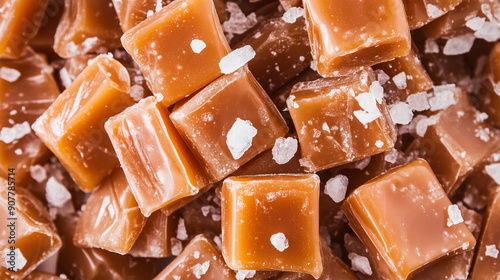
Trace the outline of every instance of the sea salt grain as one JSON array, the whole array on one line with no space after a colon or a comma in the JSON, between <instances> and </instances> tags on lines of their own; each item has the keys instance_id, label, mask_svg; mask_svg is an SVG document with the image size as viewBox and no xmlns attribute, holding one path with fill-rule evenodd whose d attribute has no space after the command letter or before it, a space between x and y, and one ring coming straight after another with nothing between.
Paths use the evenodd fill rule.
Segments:
<instances>
[{"instance_id":1,"label":"sea salt grain","mask_svg":"<svg viewBox=\"0 0 500 280\"><path fill-rule=\"evenodd\" d=\"M466 35L459 36L452 38L448 39L444 47L443 52L446 55L458 55L468 53L472 47L476 37L472 34L464 34Z\"/></svg>"},{"instance_id":2,"label":"sea salt grain","mask_svg":"<svg viewBox=\"0 0 500 280\"><path fill-rule=\"evenodd\" d=\"M351 261L352 271L357 271L363 274L368 275L372 275L372 271L368 258L358 255L354 253L350 253L349 252L348 257Z\"/></svg>"},{"instance_id":3,"label":"sea salt grain","mask_svg":"<svg viewBox=\"0 0 500 280\"><path fill-rule=\"evenodd\" d=\"M395 124L399 124L406 125L410 123L413 118L413 114L412 109L408 104L403 102L399 102L390 108L389 112L392 119Z\"/></svg>"},{"instance_id":4,"label":"sea salt grain","mask_svg":"<svg viewBox=\"0 0 500 280\"><path fill-rule=\"evenodd\" d=\"M382 148L384 144L384 142L380 140L378 140L375 142L375 146L379 148Z\"/></svg>"},{"instance_id":5,"label":"sea salt grain","mask_svg":"<svg viewBox=\"0 0 500 280\"><path fill-rule=\"evenodd\" d=\"M221 59L219 63L220 70L224 74L229 74L237 70L243 66L255 57L256 53L250 45L246 45L246 46L236 49Z\"/></svg>"},{"instance_id":6,"label":"sea salt grain","mask_svg":"<svg viewBox=\"0 0 500 280\"><path fill-rule=\"evenodd\" d=\"M279 232L271 236L270 240L272 244L278 251L282 252L289 247L288 239L286 237L283 233Z\"/></svg>"},{"instance_id":7,"label":"sea salt grain","mask_svg":"<svg viewBox=\"0 0 500 280\"><path fill-rule=\"evenodd\" d=\"M405 89L407 86L407 80L406 73L404 72L400 72L399 74L395 75L392 79L394 82L397 88L401 90Z\"/></svg>"},{"instance_id":8,"label":"sea salt grain","mask_svg":"<svg viewBox=\"0 0 500 280\"><path fill-rule=\"evenodd\" d=\"M487 245L485 255L489 257L491 257L497 259L498 257L499 251L496 247L495 245Z\"/></svg>"},{"instance_id":9,"label":"sea salt grain","mask_svg":"<svg viewBox=\"0 0 500 280\"><path fill-rule=\"evenodd\" d=\"M434 86L434 92L433 96L428 99L431 111L435 111L445 109L452 105L456 103L454 96L455 85L453 84L450 84L446 85Z\"/></svg>"},{"instance_id":10,"label":"sea salt grain","mask_svg":"<svg viewBox=\"0 0 500 280\"><path fill-rule=\"evenodd\" d=\"M437 18L443 15L444 13L445 12L441 10L436 6L431 4L427 4L426 6L426 10L429 17L433 19Z\"/></svg>"},{"instance_id":11,"label":"sea salt grain","mask_svg":"<svg viewBox=\"0 0 500 280\"><path fill-rule=\"evenodd\" d=\"M21 73L17 70L13 68L5 67L1 67L0 70L0 78L7 81L12 83L13 82L17 81L21 75Z\"/></svg>"},{"instance_id":12,"label":"sea salt grain","mask_svg":"<svg viewBox=\"0 0 500 280\"><path fill-rule=\"evenodd\" d=\"M416 93L408 96L407 101L412 110L417 111L424 111L429 109L430 107L427 97L427 93L425 92L419 92L421 93Z\"/></svg>"},{"instance_id":13,"label":"sea salt grain","mask_svg":"<svg viewBox=\"0 0 500 280\"><path fill-rule=\"evenodd\" d=\"M252 142L253 138L257 135L257 130L250 121L237 118L236 120L227 134L226 139L226 143L234 159L236 160L242 157L245 152L252 146Z\"/></svg>"},{"instance_id":14,"label":"sea salt grain","mask_svg":"<svg viewBox=\"0 0 500 280\"><path fill-rule=\"evenodd\" d=\"M47 178L46 170L40 165L32 165L34 166L30 166L30 172L31 176L36 182L41 183Z\"/></svg>"},{"instance_id":15,"label":"sea salt grain","mask_svg":"<svg viewBox=\"0 0 500 280\"><path fill-rule=\"evenodd\" d=\"M133 100L137 102L141 100L144 96L144 88L140 85L132 85L130 89L130 93L129 93Z\"/></svg>"},{"instance_id":16,"label":"sea salt grain","mask_svg":"<svg viewBox=\"0 0 500 280\"><path fill-rule=\"evenodd\" d=\"M287 23L295 23L297 19L304 16L305 14L304 9L300 7L292 7L289 9L283 14L282 19Z\"/></svg>"},{"instance_id":17,"label":"sea salt grain","mask_svg":"<svg viewBox=\"0 0 500 280\"><path fill-rule=\"evenodd\" d=\"M339 203L341 202L345 199L349 180L347 179L349 178L344 175L340 174L328 180L325 187L324 193L331 197L334 202Z\"/></svg>"},{"instance_id":18,"label":"sea salt grain","mask_svg":"<svg viewBox=\"0 0 500 280\"><path fill-rule=\"evenodd\" d=\"M389 74L388 76L382 69L378 69L374 71L377 75L377 81L378 81L380 85L384 85L386 82L390 80Z\"/></svg>"},{"instance_id":19,"label":"sea salt grain","mask_svg":"<svg viewBox=\"0 0 500 280\"><path fill-rule=\"evenodd\" d=\"M484 26L485 22L486 19L481 17L475 17L473 18L468 20L465 25L469 28L474 31L478 31L479 30Z\"/></svg>"},{"instance_id":20,"label":"sea salt grain","mask_svg":"<svg viewBox=\"0 0 500 280\"><path fill-rule=\"evenodd\" d=\"M450 205L447 210L448 216L447 222L447 226L450 227L454 225L460 224L460 223L464 222L461 212L458 206L458 205L453 204L455 205Z\"/></svg>"},{"instance_id":21,"label":"sea salt grain","mask_svg":"<svg viewBox=\"0 0 500 280\"><path fill-rule=\"evenodd\" d=\"M255 276L256 272L255 270L239 270L236 275L236 279L239 280L243 280L247 278L253 278Z\"/></svg>"},{"instance_id":22,"label":"sea salt grain","mask_svg":"<svg viewBox=\"0 0 500 280\"><path fill-rule=\"evenodd\" d=\"M190 45L193 52L198 54L203 50L205 49L207 45L206 45L204 41L197 39L195 39L191 41Z\"/></svg>"},{"instance_id":23,"label":"sea salt grain","mask_svg":"<svg viewBox=\"0 0 500 280\"><path fill-rule=\"evenodd\" d=\"M46 198L49 203L50 204L56 207L61 207L67 202L71 199L71 193L60 183L53 177L52 177L50 178L49 178L46 184Z\"/></svg>"},{"instance_id":24,"label":"sea salt grain","mask_svg":"<svg viewBox=\"0 0 500 280\"><path fill-rule=\"evenodd\" d=\"M179 240L187 240L188 238L188 237L185 225L184 219L180 218L178 222L177 231L177 233L176 238Z\"/></svg>"},{"instance_id":25,"label":"sea salt grain","mask_svg":"<svg viewBox=\"0 0 500 280\"><path fill-rule=\"evenodd\" d=\"M439 46L436 41L431 39L427 39L425 43L424 52L428 54L435 53L439 53Z\"/></svg>"},{"instance_id":26,"label":"sea salt grain","mask_svg":"<svg viewBox=\"0 0 500 280\"><path fill-rule=\"evenodd\" d=\"M485 170L488 175L495 181L495 183L500 185L500 163L495 163L485 166Z\"/></svg>"},{"instance_id":27,"label":"sea salt grain","mask_svg":"<svg viewBox=\"0 0 500 280\"><path fill-rule=\"evenodd\" d=\"M195 264L192 269L193 273L197 279L201 279L201 276L205 275L208 270L210 266L210 261L207 261L202 264Z\"/></svg>"},{"instance_id":28,"label":"sea salt grain","mask_svg":"<svg viewBox=\"0 0 500 280\"><path fill-rule=\"evenodd\" d=\"M173 256L177 256L182 252L183 248L182 242L179 240L175 238L171 238L170 242L171 244L171 252Z\"/></svg>"},{"instance_id":29,"label":"sea salt grain","mask_svg":"<svg viewBox=\"0 0 500 280\"><path fill-rule=\"evenodd\" d=\"M15 140L21 139L23 137L31 133L31 128L28 122L26 121L20 124L16 124L9 128L10 127L3 127L0 132L0 141L2 141L7 144L11 143Z\"/></svg>"},{"instance_id":30,"label":"sea salt grain","mask_svg":"<svg viewBox=\"0 0 500 280\"><path fill-rule=\"evenodd\" d=\"M381 104L383 101L384 90L379 81L374 81L370 86L370 91L374 96L378 103L379 104Z\"/></svg>"},{"instance_id":31,"label":"sea salt grain","mask_svg":"<svg viewBox=\"0 0 500 280\"><path fill-rule=\"evenodd\" d=\"M500 39L500 28L496 22L492 22L488 21L483 24L483 26L479 30L474 33L474 36L480 39L483 39L489 42L494 42Z\"/></svg>"},{"instance_id":32,"label":"sea salt grain","mask_svg":"<svg viewBox=\"0 0 500 280\"><path fill-rule=\"evenodd\" d=\"M362 93L355 97L358 103L363 110L359 110L352 112L360 122L365 125L373 121L382 116L378 108L376 99L374 94L370 92L366 93Z\"/></svg>"},{"instance_id":33,"label":"sea salt grain","mask_svg":"<svg viewBox=\"0 0 500 280\"><path fill-rule=\"evenodd\" d=\"M298 149L298 141L295 139L291 137L286 138L282 137L281 137L277 139L276 138L274 146L272 149L273 160L278 164L285 164L291 160L296 153Z\"/></svg>"}]
</instances>

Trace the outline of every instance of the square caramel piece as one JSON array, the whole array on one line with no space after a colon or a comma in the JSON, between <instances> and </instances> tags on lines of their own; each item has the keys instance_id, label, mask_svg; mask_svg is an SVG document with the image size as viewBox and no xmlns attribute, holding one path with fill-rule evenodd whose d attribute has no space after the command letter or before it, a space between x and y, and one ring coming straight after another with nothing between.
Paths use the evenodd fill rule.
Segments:
<instances>
[{"instance_id":1,"label":"square caramel piece","mask_svg":"<svg viewBox=\"0 0 500 280\"><path fill-rule=\"evenodd\" d=\"M368 0L358 1L332 0L327 1L319 0L303 0L308 26L308 33L313 57L319 74L324 77L341 76L357 71L364 66L369 66L391 60L397 57L407 55L411 47L410 33L402 0L386 0L372 1Z\"/></svg>"},{"instance_id":2,"label":"square caramel piece","mask_svg":"<svg viewBox=\"0 0 500 280\"><path fill-rule=\"evenodd\" d=\"M123 46L139 65L153 92L163 94L162 104L168 106L195 92L217 78L222 74L219 65L220 60L229 53L230 49L224 35L212 0L184 0L173 2L125 33L121 38Z\"/></svg>"},{"instance_id":3,"label":"square caramel piece","mask_svg":"<svg viewBox=\"0 0 500 280\"><path fill-rule=\"evenodd\" d=\"M372 71L363 70L357 73L344 77L320 79L296 84L287 100L287 105L297 132L301 148L302 157L301 162L307 171L314 172L355 161L366 157L392 149L395 143L396 133L386 105L383 99L383 89L378 82L374 81Z\"/></svg>"},{"instance_id":4,"label":"square caramel piece","mask_svg":"<svg viewBox=\"0 0 500 280\"><path fill-rule=\"evenodd\" d=\"M282 174L280 175L264 175L231 177L224 180L221 194L223 255L229 267L235 270L277 270L307 273L318 279L323 270L320 248L319 221L319 202L320 178L314 174Z\"/></svg>"},{"instance_id":5,"label":"square caramel piece","mask_svg":"<svg viewBox=\"0 0 500 280\"><path fill-rule=\"evenodd\" d=\"M392 170L359 187L346 199L341 208L354 231L364 244L375 261L375 266L381 275L389 279L406 279L426 266L443 257L452 255L472 249L476 242L474 237L465 224L458 206L451 203L436 177L425 160L419 159L409 164Z\"/></svg>"},{"instance_id":6,"label":"square caramel piece","mask_svg":"<svg viewBox=\"0 0 500 280\"><path fill-rule=\"evenodd\" d=\"M201 167L170 121L168 110L159 104L154 97L148 97L114 117L110 118L105 125L108 134L115 149L132 191L143 214L148 217L156 210L166 207L182 208L177 202L188 197L198 194L201 189L207 186L207 180Z\"/></svg>"},{"instance_id":7,"label":"square caramel piece","mask_svg":"<svg viewBox=\"0 0 500 280\"><path fill-rule=\"evenodd\" d=\"M83 191L90 192L95 186L118 166L118 160L108 137L104 129L104 123L109 117L119 113L124 109L134 103L129 94L130 86L130 79L126 69L117 61L102 54L94 60L35 122L32 127L36 134L42 141L58 158L74 180Z\"/></svg>"},{"instance_id":8,"label":"square caramel piece","mask_svg":"<svg viewBox=\"0 0 500 280\"><path fill-rule=\"evenodd\" d=\"M220 181L260 153L273 147L275 140L286 135L288 128L284 120L268 96L247 68L243 67L231 74L225 75L213 82L188 101L175 108L170 116L171 120L202 165L212 182Z\"/></svg>"}]
</instances>

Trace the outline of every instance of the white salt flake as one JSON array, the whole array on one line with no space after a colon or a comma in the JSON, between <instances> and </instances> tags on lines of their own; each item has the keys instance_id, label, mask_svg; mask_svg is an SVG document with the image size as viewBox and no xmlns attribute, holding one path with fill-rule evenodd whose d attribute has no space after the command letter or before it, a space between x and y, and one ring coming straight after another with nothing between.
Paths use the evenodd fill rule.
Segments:
<instances>
[{"instance_id":1,"label":"white salt flake","mask_svg":"<svg viewBox=\"0 0 500 280\"><path fill-rule=\"evenodd\" d=\"M482 17L475 17L468 20L465 25L469 28L474 31L478 31L479 30L484 26L486 19Z\"/></svg>"},{"instance_id":2,"label":"white salt flake","mask_svg":"<svg viewBox=\"0 0 500 280\"><path fill-rule=\"evenodd\" d=\"M392 79L397 88L401 90L406 88L407 86L407 77L405 72L403 71L394 76Z\"/></svg>"},{"instance_id":3,"label":"white salt flake","mask_svg":"<svg viewBox=\"0 0 500 280\"><path fill-rule=\"evenodd\" d=\"M436 41L431 39L427 39L425 43L424 52L429 54L434 53L440 53L439 46Z\"/></svg>"},{"instance_id":4,"label":"white salt flake","mask_svg":"<svg viewBox=\"0 0 500 280\"><path fill-rule=\"evenodd\" d=\"M412 109L407 103L403 102L398 102L390 108L389 112L392 119L395 124L399 124L406 125L410 123L413 118L413 114Z\"/></svg>"},{"instance_id":5,"label":"white salt flake","mask_svg":"<svg viewBox=\"0 0 500 280\"><path fill-rule=\"evenodd\" d=\"M391 149L385 153L384 160L392 164L396 163L398 157L398 153L397 149Z\"/></svg>"},{"instance_id":6,"label":"white salt flake","mask_svg":"<svg viewBox=\"0 0 500 280\"><path fill-rule=\"evenodd\" d=\"M272 244L278 251L282 252L289 247L288 239L286 237L283 233L279 232L271 236L270 240Z\"/></svg>"},{"instance_id":7,"label":"white salt flake","mask_svg":"<svg viewBox=\"0 0 500 280\"><path fill-rule=\"evenodd\" d=\"M485 255L496 259L498 258L499 251L496 247L495 245L486 245L486 250Z\"/></svg>"},{"instance_id":8,"label":"white salt flake","mask_svg":"<svg viewBox=\"0 0 500 280\"><path fill-rule=\"evenodd\" d=\"M374 71L377 75L377 80L381 86L382 85L383 85L390 80L389 74L388 76L382 69L378 69Z\"/></svg>"},{"instance_id":9,"label":"white salt flake","mask_svg":"<svg viewBox=\"0 0 500 280\"><path fill-rule=\"evenodd\" d=\"M467 34L459 36L448 39L444 47L443 52L446 55L458 55L468 53L472 47L474 42L476 38L477 37L472 34Z\"/></svg>"},{"instance_id":10,"label":"white salt flake","mask_svg":"<svg viewBox=\"0 0 500 280\"><path fill-rule=\"evenodd\" d=\"M340 174L328 180L325 186L325 188L324 193L331 197L334 202L338 203L342 202L345 198L349 181L347 176Z\"/></svg>"},{"instance_id":11,"label":"white salt flake","mask_svg":"<svg viewBox=\"0 0 500 280\"><path fill-rule=\"evenodd\" d=\"M183 248L182 242L179 240L175 238L171 238L171 252L173 256L177 256L182 252Z\"/></svg>"},{"instance_id":12,"label":"white salt flake","mask_svg":"<svg viewBox=\"0 0 500 280\"><path fill-rule=\"evenodd\" d=\"M246 46L236 49L222 58L219 64L220 69L223 74L229 74L237 70L242 67L251 60L255 57L256 53L250 45L246 45Z\"/></svg>"},{"instance_id":13,"label":"white salt flake","mask_svg":"<svg viewBox=\"0 0 500 280\"><path fill-rule=\"evenodd\" d=\"M445 109L452 105L456 103L454 96L455 85L453 84L450 84L446 85L434 86L434 95L427 101L429 101L430 109L431 111L435 111Z\"/></svg>"},{"instance_id":14,"label":"white salt flake","mask_svg":"<svg viewBox=\"0 0 500 280\"><path fill-rule=\"evenodd\" d=\"M159 12L162 8L162 0L157 0L156 3L155 12Z\"/></svg>"},{"instance_id":15,"label":"white salt flake","mask_svg":"<svg viewBox=\"0 0 500 280\"><path fill-rule=\"evenodd\" d=\"M62 83L65 88L68 88L71 84L73 81L73 80L67 69L64 66L59 72L59 73L61 80Z\"/></svg>"},{"instance_id":16,"label":"white salt flake","mask_svg":"<svg viewBox=\"0 0 500 280\"><path fill-rule=\"evenodd\" d=\"M138 84L131 86L130 91L130 93L129 93L133 100L137 102L141 100L144 96L144 88L140 85L136 85Z\"/></svg>"},{"instance_id":17,"label":"white salt flake","mask_svg":"<svg viewBox=\"0 0 500 280\"><path fill-rule=\"evenodd\" d=\"M41 183L47 178L47 174L45 169L40 165L32 165L34 166L30 166L30 172L31 176L36 182Z\"/></svg>"},{"instance_id":18,"label":"white salt flake","mask_svg":"<svg viewBox=\"0 0 500 280\"><path fill-rule=\"evenodd\" d=\"M355 169L364 170L369 164L371 160L371 157L367 157L365 158L364 158L355 162L354 167Z\"/></svg>"},{"instance_id":19,"label":"white salt flake","mask_svg":"<svg viewBox=\"0 0 500 280\"><path fill-rule=\"evenodd\" d=\"M460 223L464 222L461 212L458 206L459 205L453 204L448 207L447 212L448 213L447 226L450 227L454 225L460 224Z\"/></svg>"},{"instance_id":20,"label":"white salt flake","mask_svg":"<svg viewBox=\"0 0 500 280\"><path fill-rule=\"evenodd\" d=\"M427 4L426 6L426 10L429 17L433 19L437 18L443 15L445 12L440 9L436 6L431 4Z\"/></svg>"},{"instance_id":21,"label":"white salt flake","mask_svg":"<svg viewBox=\"0 0 500 280\"><path fill-rule=\"evenodd\" d=\"M363 274L368 275L372 275L372 271L368 258L359 255L354 253L350 253L349 252L348 257L351 261L352 271L357 271Z\"/></svg>"},{"instance_id":22,"label":"white salt flake","mask_svg":"<svg viewBox=\"0 0 500 280\"><path fill-rule=\"evenodd\" d=\"M407 101L412 110L417 111L424 111L429 109L430 107L427 96L427 92L420 92L418 93L412 94L408 96Z\"/></svg>"},{"instance_id":23,"label":"white salt flake","mask_svg":"<svg viewBox=\"0 0 500 280\"><path fill-rule=\"evenodd\" d=\"M163 100L164 96L160 93L155 93L154 96L157 102L161 102Z\"/></svg>"},{"instance_id":24,"label":"white salt flake","mask_svg":"<svg viewBox=\"0 0 500 280\"><path fill-rule=\"evenodd\" d=\"M67 188L57 181L54 177L50 177L47 182L46 185L46 198L48 202L52 205L56 207L61 207L67 202L71 199L71 194L67 189Z\"/></svg>"},{"instance_id":25,"label":"white salt flake","mask_svg":"<svg viewBox=\"0 0 500 280\"><path fill-rule=\"evenodd\" d=\"M495 183L500 185L500 163L495 163L485 166L485 170L488 175L495 181Z\"/></svg>"},{"instance_id":26,"label":"white salt flake","mask_svg":"<svg viewBox=\"0 0 500 280\"><path fill-rule=\"evenodd\" d=\"M192 269L193 273L197 279L201 279L201 276L205 275L208 270L210 266L210 261L203 262L205 263L199 264L199 263L194 265Z\"/></svg>"},{"instance_id":27,"label":"white salt flake","mask_svg":"<svg viewBox=\"0 0 500 280\"><path fill-rule=\"evenodd\" d=\"M322 129L327 132L330 132L330 129L327 123L325 121L322 126Z\"/></svg>"},{"instance_id":28,"label":"white salt flake","mask_svg":"<svg viewBox=\"0 0 500 280\"><path fill-rule=\"evenodd\" d=\"M242 157L245 152L252 146L252 142L253 138L257 135L257 130L250 121L237 118L236 120L227 134L226 139L226 143L234 159L236 160Z\"/></svg>"},{"instance_id":29,"label":"white salt flake","mask_svg":"<svg viewBox=\"0 0 500 280\"><path fill-rule=\"evenodd\" d=\"M496 22L492 22L488 21L483 24L483 26L479 30L474 33L474 36L480 39L483 39L489 42L494 42L500 39L500 28Z\"/></svg>"},{"instance_id":30,"label":"white salt flake","mask_svg":"<svg viewBox=\"0 0 500 280\"><path fill-rule=\"evenodd\" d=\"M370 91L374 96L378 103L379 104L381 104L383 100L384 92L384 90L379 81L374 81L370 86Z\"/></svg>"},{"instance_id":31,"label":"white salt flake","mask_svg":"<svg viewBox=\"0 0 500 280\"><path fill-rule=\"evenodd\" d=\"M313 71L317 71L317 67L314 61L311 61L310 66L310 67Z\"/></svg>"},{"instance_id":32,"label":"white salt flake","mask_svg":"<svg viewBox=\"0 0 500 280\"><path fill-rule=\"evenodd\" d=\"M379 148L382 148L384 144L384 142L380 140L378 140L375 142L375 146Z\"/></svg>"},{"instance_id":33,"label":"white salt flake","mask_svg":"<svg viewBox=\"0 0 500 280\"><path fill-rule=\"evenodd\" d=\"M22 149L18 148L19 149L15 149L14 152L16 155L21 155L23 153Z\"/></svg>"},{"instance_id":34,"label":"white salt flake","mask_svg":"<svg viewBox=\"0 0 500 280\"><path fill-rule=\"evenodd\" d=\"M15 248L17 249L14 249L15 261L15 271L22 270L25 266L27 264L27 260L22 253L19 248ZM11 253L10 249L4 249L3 252L5 259L5 267L11 267L11 264L8 263L9 259L9 255L8 257L7 254Z\"/></svg>"},{"instance_id":35,"label":"white salt flake","mask_svg":"<svg viewBox=\"0 0 500 280\"><path fill-rule=\"evenodd\" d=\"M205 49L207 45L206 44L204 41L197 39L193 39L190 44L191 48L193 51L193 52L198 54L203 50Z\"/></svg>"},{"instance_id":36,"label":"white salt flake","mask_svg":"<svg viewBox=\"0 0 500 280\"><path fill-rule=\"evenodd\" d=\"M222 24L222 29L226 34L226 38L228 38L228 42L235 34L242 34L257 24L257 18L255 13L251 13L247 17L240 8L235 2L228 1L226 4L227 10L230 14L230 18Z\"/></svg>"},{"instance_id":37,"label":"white salt flake","mask_svg":"<svg viewBox=\"0 0 500 280\"><path fill-rule=\"evenodd\" d=\"M31 128L28 122L26 121L20 124L16 124L9 128L10 127L3 127L0 132L0 141L2 141L7 144L11 143L15 140L21 139L23 137L31 133Z\"/></svg>"},{"instance_id":38,"label":"white salt flake","mask_svg":"<svg viewBox=\"0 0 500 280\"><path fill-rule=\"evenodd\" d=\"M186 240L188 239L188 235L186 230L185 223L183 218L180 218L178 222L177 231L177 233L176 238L179 240Z\"/></svg>"},{"instance_id":39,"label":"white salt flake","mask_svg":"<svg viewBox=\"0 0 500 280\"><path fill-rule=\"evenodd\" d=\"M362 93L355 97L358 103L363 110L359 110L352 112L360 122L365 125L373 121L382 116L378 108L376 99L374 94L370 92Z\"/></svg>"},{"instance_id":40,"label":"white salt flake","mask_svg":"<svg viewBox=\"0 0 500 280\"><path fill-rule=\"evenodd\" d=\"M247 278L253 278L255 276L256 272L255 270L239 270L236 275L236 279L239 280L243 280Z\"/></svg>"},{"instance_id":41,"label":"white salt flake","mask_svg":"<svg viewBox=\"0 0 500 280\"><path fill-rule=\"evenodd\" d=\"M291 160L296 153L298 149L298 141L292 137L284 138L285 137L281 137L277 139L276 139L274 145L272 149L273 160L278 164L285 164Z\"/></svg>"},{"instance_id":42,"label":"white salt flake","mask_svg":"<svg viewBox=\"0 0 500 280\"><path fill-rule=\"evenodd\" d=\"M282 19L287 23L295 23L297 19L304 16L305 14L304 9L300 7L292 7L289 9L283 14Z\"/></svg>"},{"instance_id":43,"label":"white salt flake","mask_svg":"<svg viewBox=\"0 0 500 280\"><path fill-rule=\"evenodd\" d=\"M148 10L146 14L147 18L151 17L154 13L154 11L152 10Z\"/></svg>"},{"instance_id":44,"label":"white salt flake","mask_svg":"<svg viewBox=\"0 0 500 280\"><path fill-rule=\"evenodd\" d=\"M1 67L0 70L0 78L7 81L12 83L13 82L17 81L20 78L21 74L17 69L6 67Z\"/></svg>"}]
</instances>

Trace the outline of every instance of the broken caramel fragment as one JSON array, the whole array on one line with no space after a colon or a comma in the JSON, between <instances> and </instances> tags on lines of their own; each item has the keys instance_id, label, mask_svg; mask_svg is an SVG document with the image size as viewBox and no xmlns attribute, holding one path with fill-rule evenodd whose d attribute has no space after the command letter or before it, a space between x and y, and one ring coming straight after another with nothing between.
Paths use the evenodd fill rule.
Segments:
<instances>
[{"instance_id":1,"label":"broken caramel fragment","mask_svg":"<svg viewBox=\"0 0 500 280\"><path fill-rule=\"evenodd\" d=\"M408 21L409 26L411 30L419 28L452 10L463 1L461 0L403 0L404 6L406 13Z\"/></svg>"}]
</instances>

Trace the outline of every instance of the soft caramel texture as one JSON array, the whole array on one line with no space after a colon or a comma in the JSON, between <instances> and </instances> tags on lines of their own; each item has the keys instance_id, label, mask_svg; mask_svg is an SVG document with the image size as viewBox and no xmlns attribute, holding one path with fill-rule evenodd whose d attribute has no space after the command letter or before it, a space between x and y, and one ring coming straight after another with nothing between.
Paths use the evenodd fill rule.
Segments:
<instances>
[{"instance_id":1,"label":"soft caramel texture","mask_svg":"<svg viewBox=\"0 0 500 280\"><path fill-rule=\"evenodd\" d=\"M81 189L86 192L90 191L118 165L118 160L104 128L104 123L109 117L119 113L124 109L134 103L129 95L130 85L129 75L124 67L117 61L102 54L92 62L77 78L36 121L33 125L33 130L42 141L58 158Z\"/></svg>"},{"instance_id":2,"label":"soft caramel texture","mask_svg":"<svg viewBox=\"0 0 500 280\"><path fill-rule=\"evenodd\" d=\"M244 176L227 178L224 182L221 193L222 206L222 215L223 255L229 267L236 270L276 270L300 272L310 274L316 278L322 275L323 268L320 251L319 220L319 176L312 174ZM283 234L288 241L289 247L281 251L271 243L272 236L279 233Z\"/></svg>"},{"instance_id":3,"label":"soft caramel texture","mask_svg":"<svg viewBox=\"0 0 500 280\"><path fill-rule=\"evenodd\" d=\"M209 0L184 0L174 2L128 31L123 35L121 40L124 47L139 65L153 92L164 95L162 102L165 106L169 106L200 89L221 75L221 71L219 67L219 62L230 50L221 28L213 2ZM191 43L195 39L203 41L207 46L199 53L195 53L191 47Z\"/></svg>"},{"instance_id":4,"label":"soft caramel texture","mask_svg":"<svg viewBox=\"0 0 500 280\"><path fill-rule=\"evenodd\" d=\"M448 214L447 210L451 203L428 164L423 160L419 159L407 165L394 169L356 189L343 203L342 208L354 231L366 246L370 254L375 261L375 265L380 274L389 279L405 279L425 266L445 256L469 250L477 243L464 222L447 227Z\"/></svg>"},{"instance_id":5,"label":"soft caramel texture","mask_svg":"<svg viewBox=\"0 0 500 280\"><path fill-rule=\"evenodd\" d=\"M500 126L500 110L497 109L500 108L500 96L496 92L495 87L500 81L500 43L496 43L490 53L488 57L487 64L483 76L483 81L481 84L481 91L479 106L480 110L487 113L489 117L488 122L496 126Z\"/></svg>"},{"instance_id":6,"label":"soft caramel texture","mask_svg":"<svg viewBox=\"0 0 500 280\"><path fill-rule=\"evenodd\" d=\"M419 28L452 10L459 4L463 1L461 0L403 0L404 6L406 12L408 23L411 30Z\"/></svg>"},{"instance_id":7,"label":"soft caramel texture","mask_svg":"<svg viewBox=\"0 0 500 280\"><path fill-rule=\"evenodd\" d=\"M158 0L112 0L114 7L119 18L121 29L125 32L129 30L147 18L148 11L155 12L157 9ZM174 0L162 0L161 3L161 7L165 7Z\"/></svg>"},{"instance_id":8,"label":"soft caramel texture","mask_svg":"<svg viewBox=\"0 0 500 280\"><path fill-rule=\"evenodd\" d=\"M394 59L396 57L407 55L411 46L409 29L402 0L360 0L356 1L334 0L327 1L319 0L304 0L303 2L308 23L308 32L314 60L319 74L324 77L341 76L357 71L363 66L369 66Z\"/></svg>"}]
</instances>

